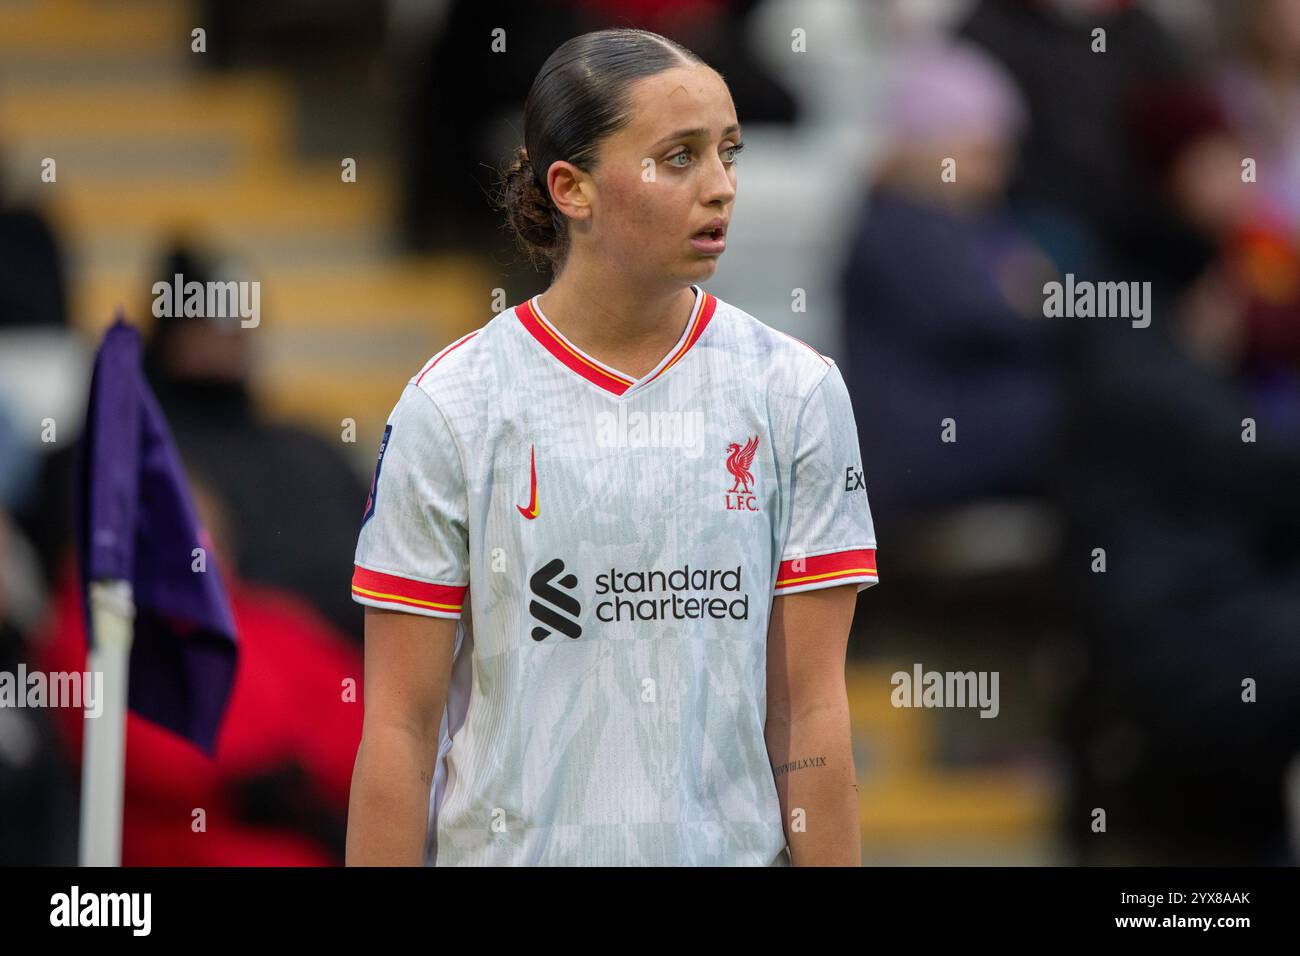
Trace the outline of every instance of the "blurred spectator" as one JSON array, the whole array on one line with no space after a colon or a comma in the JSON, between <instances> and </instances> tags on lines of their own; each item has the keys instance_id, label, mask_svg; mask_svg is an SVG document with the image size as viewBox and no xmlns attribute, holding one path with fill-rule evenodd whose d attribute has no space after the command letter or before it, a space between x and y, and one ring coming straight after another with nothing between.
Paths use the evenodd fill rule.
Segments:
<instances>
[{"instance_id":1,"label":"blurred spectator","mask_svg":"<svg viewBox=\"0 0 1300 956\"><path fill-rule=\"evenodd\" d=\"M687 46L725 76L742 123L791 123L799 116L793 95L752 55L745 41L746 22L759 0L453 0L440 27L430 35L415 61L409 112L403 230L412 248L498 246L500 221L488 198L493 185L488 174L500 164L503 153L489 136L505 115L521 116L524 95L544 61L565 40L588 31L629 25L658 32ZM496 30L505 52L493 50ZM520 141L523 131L516 129L511 140Z\"/></svg>"},{"instance_id":2,"label":"blurred spectator","mask_svg":"<svg viewBox=\"0 0 1300 956\"><path fill-rule=\"evenodd\" d=\"M283 591L246 582L230 555L227 513L217 498L191 479L201 519L210 533L239 634L239 656L234 686L213 759L179 737L131 713L127 716L125 796L122 860L124 866L180 865L281 866L338 865L343 861L348 793L362 722L362 658L358 649L310 607ZM86 648L82 603L74 564L70 558L63 570L39 644L41 669L48 671L85 670ZM54 712L73 767L79 764L85 717L66 707ZM355 681L355 703L344 698L346 681ZM195 810L204 810L204 830L195 830Z\"/></svg>"},{"instance_id":3,"label":"blurred spectator","mask_svg":"<svg viewBox=\"0 0 1300 956\"><path fill-rule=\"evenodd\" d=\"M333 625L359 641L363 633L363 612L350 598L351 564L367 489L340 451L315 434L293 426L264 422L254 405L249 386L253 336L229 323L179 316L158 319L149 337L144 357L145 369L171 427L183 460L214 486L231 511L233 549L241 572L248 580L291 590L312 603ZM177 273L187 281L213 281L213 266L182 246L167 258L160 278L170 284Z\"/></svg>"},{"instance_id":4,"label":"blurred spectator","mask_svg":"<svg viewBox=\"0 0 1300 956\"><path fill-rule=\"evenodd\" d=\"M66 283L62 258L58 243L44 216L35 210L13 205L0 180L0 261L5 262L5 269L0 271L0 328L15 326L48 326L63 327L67 325Z\"/></svg>"},{"instance_id":5,"label":"blurred spectator","mask_svg":"<svg viewBox=\"0 0 1300 956\"><path fill-rule=\"evenodd\" d=\"M884 91L886 151L851 244L844 284L849 385L864 446L873 450L870 472L873 510L885 536L891 524L986 497L1042 494L1059 433L1057 389L1051 327L1042 316L1041 284L1053 275L1052 264L1014 223L1005 204L1005 189L1025 116L1021 98L1004 70L972 44L954 44L916 50L905 57ZM957 442L941 442L942 420L955 419ZM951 175L941 175L951 159Z\"/></svg>"},{"instance_id":6,"label":"blurred spectator","mask_svg":"<svg viewBox=\"0 0 1300 956\"><path fill-rule=\"evenodd\" d=\"M84 345L68 325L66 280L61 249L44 216L34 210L9 206L0 194L0 312L0 507L6 508L23 536L34 544L44 580L49 580L71 533L72 450L77 427L64 412L68 396L77 395L76 376L84 360ZM56 420L58 440L47 443L34 440L41 430L39 422L48 417ZM20 385L12 373L18 363L27 373ZM38 380L45 388L24 392L24 387Z\"/></svg>"},{"instance_id":7,"label":"blurred spectator","mask_svg":"<svg viewBox=\"0 0 1300 956\"><path fill-rule=\"evenodd\" d=\"M1062 502L1071 517L1070 566L1093 663L1068 724L1079 770L1070 827L1085 862L1193 864L1294 864L1286 845L1285 767L1300 749L1300 645L1300 521L1300 441L1265 417L1247 387L1248 323L1257 289L1240 271L1232 249L1254 206L1240 176L1241 148L1211 99L1193 87L1160 86L1133 97L1134 154L1148 174L1140 181L1184 233L1183 249L1203 246L1202 258L1146 256L1154 300L1150 327L1134 329L1125 318L1069 320L1070 446ZM1079 823L1097 806L1110 813L1107 835L1091 834ZM1245 680L1258 682L1257 701L1243 701ZM1254 440L1245 440L1248 418L1256 420ZM1104 549L1105 571L1098 571L1096 549Z\"/></svg>"},{"instance_id":8,"label":"blurred spectator","mask_svg":"<svg viewBox=\"0 0 1300 956\"><path fill-rule=\"evenodd\" d=\"M20 431L16 418L17 410L10 407L4 396L0 394L0 508L11 510L26 504L36 492L36 480L40 466L37 450Z\"/></svg>"},{"instance_id":9,"label":"blurred spectator","mask_svg":"<svg viewBox=\"0 0 1300 956\"><path fill-rule=\"evenodd\" d=\"M1247 155L1257 160L1258 188L1276 205L1281 218L1293 225L1300 223L1300 0L1253 0L1247 4L1233 0L1218 5L1230 59L1220 71L1219 84L1230 113L1247 138Z\"/></svg>"},{"instance_id":10,"label":"blurred spectator","mask_svg":"<svg viewBox=\"0 0 1300 956\"><path fill-rule=\"evenodd\" d=\"M1252 385L1271 418L1280 422L1288 409L1300 406L1295 397L1300 388L1300 193L1300 0L1260 0L1250 4L1220 4L1231 59L1218 73L1218 91L1243 141L1238 163L1246 156L1255 162L1255 180L1248 188L1252 218L1236 232L1226 255L1237 281L1250 289L1245 346ZM1286 423L1300 437L1300 413L1295 413Z\"/></svg>"},{"instance_id":11,"label":"blurred spectator","mask_svg":"<svg viewBox=\"0 0 1300 956\"><path fill-rule=\"evenodd\" d=\"M201 24L207 29L207 51L197 62L200 67L223 69L248 65L303 71L320 68L346 56L364 56L376 50L382 37L383 20L388 4L361 0L203 0Z\"/></svg>"},{"instance_id":12,"label":"blurred spectator","mask_svg":"<svg viewBox=\"0 0 1300 956\"><path fill-rule=\"evenodd\" d=\"M58 753L55 730L48 711L38 708L5 707L0 707L0 866L73 865L76 861L76 797L74 780ZM45 594L40 586L34 553L0 506L0 672L16 676L20 664L33 667L28 638Z\"/></svg>"},{"instance_id":13,"label":"blurred spectator","mask_svg":"<svg viewBox=\"0 0 1300 956\"><path fill-rule=\"evenodd\" d=\"M1300 498L1300 447L1262 428L1253 444L1242 442L1243 419L1255 413L1237 386L1158 321L1141 330L1093 319L1071 343L1076 367L1066 504L1074 520L1072 567L1094 657L1092 682L1079 699L1080 812L1109 807L1115 842L1151 841L1144 863L1275 863L1285 836L1281 770L1300 746L1300 702L1292 690L1300 684ZM1088 835L1075 812L1070 833L1085 834L1079 847L1093 863L1109 844ZM1242 702L1242 680L1258 681L1258 703ZM1105 549L1106 573L1091 573L1096 547Z\"/></svg>"},{"instance_id":14,"label":"blurred spectator","mask_svg":"<svg viewBox=\"0 0 1300 956\"><path fill-rule=\"evenodd\" d=\"M6 264L0 272L0 327L23 326L44 326L65 327L67 323L65 278L61 255L53 233L42 216L32 209L0 208L0 260Z\"/></svg>"},{"instance_id":15,"label":"blurred spectator","mask_svg":"<svg viewBox=\"0 0 1300 956\"><path fill-rule=\"evenodd\" d=\"M12 376L13 363L21 362L60 390L69 384L59 373L66 372L80 346L67 324L67 293L61 249L45 218L35 210L11 206L0 193L0 325L0 672L16 675L17 665L31 663L29 638L46 596L46 583L70 533L73 428L61 413L62 403L45 404L43 395L26 394ZM71 865L75 863L75 784L58 757L54 729L46 710L0 707L0 865ZM34 440L42 417L54 417L65 440L47 444Z\"/></svg>"},{"instance_id":16,"label":"blurred spectator","mask_svg":"<svg viewBox=\"0 0 1300 956\"><path fill-rule=\"evenodd\" d=\"M1153 276L1167 282L1186 282L1194 273L1199 290L1214 284L1224 297L1194 311L1185 321L1233 338L1215 353L1239 366L1247 388L1262 380L1273 391L1288 377L1300 389L1300 221L1287 219L1267 192L1244 180L1242 158L1247 148L1241 131L1229 121L1218 99L1205 87L1189 83L1142 88L1134 93L1130 109L1133 135L1158 199L1167 206L1169 216L1186 230L1190 242L1204 249L1202 256L1185 264L1194 268ZM1270 422L1294 429L1300 406L1289 411L1272 399L1263 408ZM1144 267L1159 263L1148 254Z\"/></svg>"},{"instance_id":17,"label":"blurred spectator","mask_svg":"<svg viewBox=\"0 0 1300 956\"><path fill-rule=\"evenodd\" d=\"M1009 69L1027 100L1030 117L1019 166L1010 189L1016 207L1041 211L1049 219L1064 213L1089 226L1099 243L1125 258L1176 242L1180 234L1161 214L1137 167L1132 150L1125 148L1125 104L1130 91L1142 83L1188 75L1190 70L1180 45L1142 5L1128 0L980 0L958 32L987 49ZM1105 29L1105 53L1093 52L1093 29ZM1068 262L1075 274L1084 271L1078 248L1071 248Z\"/></svg>"}]
</instances>

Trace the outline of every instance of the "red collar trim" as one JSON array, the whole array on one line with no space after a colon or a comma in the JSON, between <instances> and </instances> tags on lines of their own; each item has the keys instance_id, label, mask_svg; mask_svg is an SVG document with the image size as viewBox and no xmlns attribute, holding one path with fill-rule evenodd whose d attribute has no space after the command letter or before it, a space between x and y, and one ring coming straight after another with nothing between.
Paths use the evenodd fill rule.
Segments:
<instances>
[{"instance_id":1,"label":"red collar trim","mask_svg":"<svg viewBox=\"0 0 1300 956\"><path fill-rule=\"evenodd\" d=\"M646 378L638 381L595 360L570 343L543 317L535 306L535 297L515 307L516 315L526 330L560 362L589 381L614 394L621 395L633 386L648 383L666 372L681 359L700 338L716 310L717 298L697 286L699 293L694 311L683 338L668 360Z\"/></svg>"}]
</instances>

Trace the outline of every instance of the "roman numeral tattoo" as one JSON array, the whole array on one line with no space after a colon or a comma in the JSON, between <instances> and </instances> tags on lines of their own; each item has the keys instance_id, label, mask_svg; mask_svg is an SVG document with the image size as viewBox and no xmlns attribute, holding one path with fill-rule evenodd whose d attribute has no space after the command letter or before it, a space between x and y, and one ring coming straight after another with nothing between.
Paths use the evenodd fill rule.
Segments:
<instances>
[{"instance_id":1,"label":"roman numeral tattoo","mask_svg":"<svg viewBox=\"0 0 1300 956\"><path fill-rule=\"evenodd\" d=\"M810 758L802 758L798 760L773 767L774 776L778 777L790 772L809 767L826 766L826 756L819 756Z\"/></svg>"}]
</instances>

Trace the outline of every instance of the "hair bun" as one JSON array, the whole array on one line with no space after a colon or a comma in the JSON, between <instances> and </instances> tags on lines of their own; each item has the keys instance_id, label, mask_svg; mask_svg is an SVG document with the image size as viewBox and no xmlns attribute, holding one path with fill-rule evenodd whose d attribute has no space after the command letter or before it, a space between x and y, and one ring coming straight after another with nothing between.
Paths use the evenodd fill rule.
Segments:
<instances>
[{"instance_id":1,"label":"hair bun","mask_svg":"<svg viewBox=\"0 0 1300 956\"><path fill-rule=\"evenodd\" d=\"M503 176L498 206L504 211L521 247L536 268L554 262L561 246L560 225L556 220L559 213L539 179L533 166L526 147L521 145L516 149L514 159Z\"/></svg>"}]
</instances>

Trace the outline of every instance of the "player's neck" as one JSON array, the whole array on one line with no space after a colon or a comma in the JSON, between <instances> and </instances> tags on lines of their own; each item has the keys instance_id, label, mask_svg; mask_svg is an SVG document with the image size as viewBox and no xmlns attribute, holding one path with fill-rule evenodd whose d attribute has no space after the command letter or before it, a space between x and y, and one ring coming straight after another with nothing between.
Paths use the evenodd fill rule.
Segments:
<instances>
[{"instance_id":1,"label":"player's neck","mask_svg":"<svg viewBox=\"0 0 1300 956\"><path fill-rule=\"evenodd\" d=\"M613 368L639 379L654 368L679 339L689 318L696 294L690 287L612 288L608 282L595 282L573 270L566 270L538 299L548 321L583 352Z\"/></svg>"}]
</instances>

